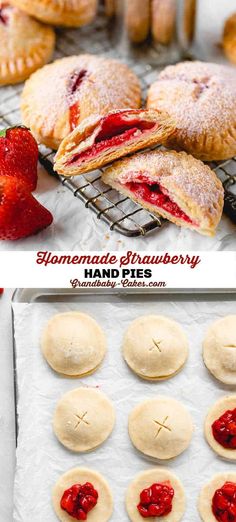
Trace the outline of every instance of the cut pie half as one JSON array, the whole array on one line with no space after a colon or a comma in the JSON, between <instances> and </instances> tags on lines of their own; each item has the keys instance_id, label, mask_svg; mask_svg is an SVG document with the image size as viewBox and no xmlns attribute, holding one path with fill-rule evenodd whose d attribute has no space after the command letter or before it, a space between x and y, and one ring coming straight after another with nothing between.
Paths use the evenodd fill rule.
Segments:
<instances>
[{"instance_id":1,"label":"cut pie half","mask_svg":"<svg viewBox=\"0 0 236 522\"><path fill-rule=\"evenodd\" d=\"M169 136L175 132L175 123L171 120L167 114L156 110L137 110L130 109L126 110L109 112L105 117L99 115L88 117L65 138L62 142L57 153L54 167L57 172L66 176L71 176L81 174L103 166L130 153L134 152L153 145L164 143Z\"/></svg>"},{"instance_id":2,"label":"cut pie half","mask_svg":"<svg viewBox=\"0 0 236 522\"><path fill-rule=\"evenodd\" d=\"M213 235L222 215L224 193L222 183L208 166L184 152L166 151L157 150L137 154L115 163L105 170L102 177L103 181L140 204L152 213L157 214L180 226L191 228L204 235Z\"/></svg>"}]
</instances>

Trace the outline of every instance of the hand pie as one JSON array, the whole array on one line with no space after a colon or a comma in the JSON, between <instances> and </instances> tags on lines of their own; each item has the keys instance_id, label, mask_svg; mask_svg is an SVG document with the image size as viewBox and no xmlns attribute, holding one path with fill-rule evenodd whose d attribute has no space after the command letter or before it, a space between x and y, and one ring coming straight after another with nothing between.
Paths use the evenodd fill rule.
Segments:
<instances>
[{"instance_id":1,"label":"hand pie","mask_svg":"<svg viewBox=\"0 0 236 522\"><path fill-rule=\"evenodd\" d=\"M209 483L205 485L202 489L199 497L198 506L200 517L203 522L235 522L236 504L236 473L232 471L228 471L228 472L216 474Z\"/></svg>"},{"instance_id":2,"label":"hand pie","mask_svg":"<svg viewBox=\"0 0 236 522\"><path fill-rule=\"evenodd\" d=\"M104 171L102 177L103 181L140 204L151 212L160 215L177 225L187 227L205 235L213 235L222 215L223 205L223 187L221 182L213 171L206 165L184 152L178 153L174 151L152 151L134 155L130 158L119 161Z\"/></svg>"},{"instance_id":3,"label":"hand pie","mask_svg":"<svg viewBox=\"0 0 236 522\"><path fill-rule=\"evenodd\" d=\"M178 401L169 397L161 396L155 398L146 400L135 407L129 417L129 435L134 447L146 456L161 460L168 460L176 457L186 450L191 441L193 433L193 423L190 414L182 404Z\"/></svg>"},{"instance_id":4,"label":"hand pie","mask_svg":"<svg viewBox=\"0 0 236 522\"><path fill-rule=\"evenodd\" d=\"M166 379L172 377L181 370L185 363L188 356L188 341L185 333L178 323L164 316L152 315L139 317L132 322L125 333L123 341L123 355L125 360L129 366L139 377L149 380L157 380Z\"/></svg>"},{"instance_id":5,"label":"hand pie","mask_svg":"<svg viewBox=\"0 0 236 522\"><path fill-rule=\"evenodd\" d=\"M142 522L145 518L155 521L159 519L168 522L178 522L182 519L186 505L185 495L183 487L176 475L167 469L158 467L144 471L138 474L128 488L126 496L126 507L129 518L131 522Z\"/></svg>"},{"instance_id":6,"label":"hand pie","mask_svg":"<svg viewBox=\"0 0 236 522\"><path fill-rule=\"evenodd\" d=\"M115 420L115 412L112 404L105 394L95 388L81 387L66 393L59 401L54 414L53 423L53 429L56 436L61 443L70 450L78 453L92 451L102 444L109 436L114 428Z\"/></svg>"},{"instance_id":7,"label":"hand pie","mask_svg":"<svg viewBox=\"0 0 236 522\"><path fill-rule=\"evenodd\" d=\"M236 385L236 315L229 315L214 322L209 328L203 342L203 356L204 362L209 371L213 374L215 378L227 385Z\"/></svg>"},{"instance_id":8,"label":"hand pie","mask_svg":"<svg viewBox=\"0 0 236 522\"><path fill-rule=\"evenodd\" d=\"M11 3L37 19L49 24L75 27L79 27L91 23L96 16L98 0L60 0L60 2L56 0L11 0Z\"/></svg>"},{"instance_id":9,"label":"hand pie","mask_svg":"<svg viewBox=\"0 0 236 522\"><path fill-rule=\"evenodd\" d=\"M164 143L169 136L175 131L175 126L167 115L155 110L132 110L128 109L121 111L113 111L104 116L92 116L83 121L76 129L63 140L56 155L55 170L59 173L65 176L71 176L83 173L100 167L130 153L152 145Z\"/></svg>"},{"instance_id":10,"label":"hand pie","mask_svg":"<svg viewBox=\"0 0 236 522\"><path fill-rule=\"evenodd\" d=\"M136 43L140 43L146 40L147 36L148 37L150 25L150 4L149 0L124 0L125 18L125 23L128 34L128 36L132 42Z\"/></svg>"},{"instance_id":11,"label":"hand pie","mask_svg":"<svg viewBox=\"0 0 236 522\"><path fill-rule=\"evenodd\" d=\"M93 470L85 468L73 468L59 478L53 489L52 496L52 501L55 512L58 518L62 522L71 522L74 520L88 520L88 522L108 522L112 516L113 508L113 500L110 488L103 476Z\"/></svg>"},{"instance_id":12,"label":"hand pie","mask_svg":"<svg viewBox=\"0 0 236 522\"><path fill-rule=\"evenodd\" d=\"M224 28L223 41L223 48L226 56L232 63L236 64L236 13L235 13L229 17L226 21Z\"/></svg>"},{"instance_id":13,"label":"hand pie","mask_svg":"<svg viewBox=\"0 0 236 522\"><path fill-rule=\"evenodd\" d=\"M184 150L205 161L230 159L236 154L236 72L233 68L213 63L193 62L186 62L166 67L160 74L156 82L150 87L147 102L147 107L166 111L177 123L177 131L168 141L168 147L180 150Z\"/></svg>"},{"instance_id":14,"label":"hand pie","mask_svg":"<svg viewBox=\"0 0 236 522\"><path fill-rule=\"evenodd\" d=\"M205 436L208 443L217 454L222 457L229 460L236 461L236 394L233 395L225 396L217 401L211 408L208 413L205 422Z\"/></svg>"},{"instance_id":15,"label":"hand pie","mask_svg":"<svg viewBox=\"0 0 236 522\"><path fill-rule=\"evenodd\" d=\"M105 335L103 331L95 320L87 314L76 312L65 312L67 313L56 314L49 320L44 329L41 342L42 352L46 360L53 370L61 374L73 377L82 377L96 371L103 360L106 352L107 343Z\"/></svg>"},{"instance_id":16,"label":"hand pie","mask_svg":"<svg viewBox=\"0 0 236 522\"><path fill-rule=\"evenodd\" d=\"M27 78L36 70L44 65L52 56L55 44L55 34L53 29L38 22L23 12L5 2L0 2L0 85L15 84L23 81Z\"/></svg>"},{"instance_id":17,"label":"hand pie","mask_svg":"<svg viewBox=\"0 0 236 522\"><path fill-rule=\"evenodd\" d=\"M176 0L151 0L152 18L152 33L154 40L164 45L168 45L172 40L175 33L176 6Z\"/></svg>"},{"instance_id":18,"label":"hand pie","mask_svg":"<svg viewBox=\"0 0 236 522\"><path fill-rule=\"evenodd\" d=\"M57 149L61 141L83 120L89 116L96 114L104 115L111 110L129 108L139 108L141 103L141 90L139 81L135 74L124 64L118 61L91 55L80 55L60 59L36 72L26 83L22 94L21 107L23 123L30 128L37 140L49 147Z\"/></svg>"}]
</instances>

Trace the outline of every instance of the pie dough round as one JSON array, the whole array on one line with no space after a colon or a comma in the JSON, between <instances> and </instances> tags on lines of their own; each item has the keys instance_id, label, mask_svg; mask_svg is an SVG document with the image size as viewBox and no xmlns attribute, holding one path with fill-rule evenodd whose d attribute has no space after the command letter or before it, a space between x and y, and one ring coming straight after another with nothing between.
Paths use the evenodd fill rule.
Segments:
<instances>
[{"instance_id":1,"label":"pie dough round","mask_svg":"<svg viewBox=\"0 0 236 522\"><path fill-rule=\"evenodd\" d=\"M236 64L236 13L235 13L229 17L226 21L224 28L223 41L223 47L225 54L227 57L231 62Z\"/></svg>"},{"instance_id":2,"label":"pie dough round","mask_svg":"<svg viewBox=\"0 0 236 522\"><path fill-rule=\"evenodd\" d=\"M0 85L15 84L23 81L39 68L46 64L50 59L53 53L55 44L55 34L53 29L40 23L18 9L5 2L0 2L0 40L1 44L0 49Z\"/></svg>"},{"instance_id":3,"label":"pie dough round","mask_svg":"<svg viewBox=\"0 0 236 522\"><path fill-rule=\"evenodd\" d=\"M199 498L198 503L198 507L201 518L203 522L216 522L216 519L212 511L212 500L216 490L220 488L227 482L232 482L236 483L236 472L228 472L224 473L220 473L215 475L209 483L202 488Z\"/></svg>"},{"instance_id":4,"label":"pie dough round","mask_svg":"<svg viewBox=\"0 0 236 522\"><path fill-rule=\"evenodd\" d=\"M95 114L106 115L110 110L130 108L139 108L141 104L141 90L140 83L137 77L127 66L119 61L91 55L79 55L60 59L34 73L26 83L21 97L21 109L23 123L30 128L37 140L49 147L57 149L63 138L86 118Z\"/></svg>"},{"instance_id":5,"label":"pie dough round","mask_svg":"<svg viewBox=\"0 0 236 522\"><path fill-rule=\"evenodd\" d=\"M214 322L208 330L203 343L203 356L204 362L209 371L220 381L229 385L236 385L236 315L229 315Z\"/></svg>"},{"instance_id":6,"label":"pie dough round","mask_svg":"<svg viewBox=\"0 0 236 522\"><path fill-rule=\"evenodd\" d=\"M81 484L88 482L92 483L94 487L98 492L99 495L97 505L89 512L89 516L88 518L89 522L107 522L112 515L113 509L113 499L110 487L102 475L90 469L80 467L72 469L60 477L54 487L52 495L52 501L55 512L58 518L62 522L72 522L73 518L60 508L60 502L65 490L69 489L72 485Z\"/></svg>"},{"instance_id":7,"label":"pie dough round","mask_svg":"<svg viewBox=\"0 0 236 522\"><path fill-rule=\"evenodd\" d=\"M115 413L113 405L104 393L94 388L81 387L66 393L59 401L56 408L53 419L53 429L56 436L61 443L67 448L75 452L86 452L94 450L104 442L110 435L114 427L115 421Z\"/></svg>"},{"instance_id":8,"label":"pie dough round","mask_svg":"<svg viewBox=\"0 0 236 522\"><path fill-rule=\"evenodd\" d=\"M137 506L140 501L140 492L155 483L170 482L175 492L172 503L172 511L164 517L159 517L167 522L179 522L182 518L186 507L185 494L183 487L181 483L175 474L164 468L154 468L138 474L127 490L126 499L126 507L129 517L132 522L143 522L143 517L138 513ZM158 517L154 517L152 520L158 520Z\"/></svg>"},{"instance_id":9,"label":"pie dough round","mask_svg":"<svg viewBox=\"0 0 236 522\"><path fill-rule=\"evenodd\" d=\"M156 398L147 400L141 403L134 408L129 417L129 435L134 446L145 455L157 459L164 460L171 459L177 456L187 449L191 441L193 433L193 424L191 416L184 406L178 401L169 397L163 396L157 396Z\"/></svg>"},{"instance_id":10,"label":"pie dough round","mask_svg":"<svg viewBox=\"0 0 236 522\"><path fill-rule=\"evenodd\" d=\"M57 372L64 375L80 377L93 373L99 366L103 360L106 353L107 345L105 334L99 325L93 318L86 314L78 312L68 312L57 314L50 319L43 332L41 344L43 354L49 365Z\"/></svg>"},{"instance_id":11,"label":"pie dough round","mask_svg":"<svg viewBox=\"0 0 236 522\"><path fill-rule=\"evenodd\" d=\"M173 66L168 66L161 72L157 81L149 89L147 104L148 108L155 108L166 111L177 123L176 133L168 139L168 146L177 150L184 150L205 161L222 160L233 157L236 153L236 71L231 67L213 63L193 62L184 62Z\"/></svg>"},{"instance_id":12,"label":"pie dough round","mask_svg":"<svg viewBox=\"0 0 236 522\"><path fill-rule=\"evenodd\" d=\"M150 380L166 379L171 377L181 370L187 360L188 354L188 341L185 333L178 323L164 316L152 315L139 317L131 323L125 334L123 342L123 354L126 361L129 366L139 377Z\"/></svg>"},{"instance_id":13,"label":"pie dough round","mask_svg":"<svg viewBox=\"0 0 236 522\"><path fill-rule=\"evenodd\" d=\"M11 0L11 3L23 10L37 19L50 24L55 25L78 27L91 23L94 19L96 15L98 0L20 0Z\"/></svg>"},{"instance_id":14,"label":"pie dough round","mask_svg":"<svg viewBox=\"0 0 236 522\"><path fill-rule=\"evenodd\" d=\"M205 420L205 436L208 443L215 452L222 457L231 460L236 461L236 450L230 448L228 449L224 447L219 443L217 441L214 437L212 431L212 424L228 410L234 410L236 407L236 395L229 395L231 396L226 396L218 400L212 407L209 411L207 416Z\"/></svg>"}]
</instances>

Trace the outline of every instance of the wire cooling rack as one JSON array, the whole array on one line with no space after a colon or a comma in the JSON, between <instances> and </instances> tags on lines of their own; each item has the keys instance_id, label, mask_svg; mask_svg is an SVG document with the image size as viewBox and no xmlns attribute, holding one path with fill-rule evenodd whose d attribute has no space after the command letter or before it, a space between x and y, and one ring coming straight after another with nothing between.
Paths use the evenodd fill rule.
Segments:
<instances>
[{"instance_id":1,"label":"wire cooling rack","mask_svg":"<svg viewBox=\"0 0 236 522\"><path fill-rule=\"evenodd\" d=\"M62 184L76 197L84 203L86 207L94 211L99 219L104 220L109 226L111 230L115 230L128 237L143 236L156 229L163 227L166 221L152 214L128 198L121 195L115 190L104 184L101 179L102 169L85 175L69 178L57 175ZM61 29L57 31L56 58L87 52L94 54L100 54L119 59L119 51L111 48L109 36L109 28L106 17L99 15L93 28L89 27L78 29L65 30ZM20 96L23 86L8 86L0 89L0 128L21 123L21 119L19 107ZM213 168L222 180L225 190L225 211L234 222L236 222L236 157L235 159L219 164L211 164ZM137 61L132 59L126 60L140 79L144 98L148 88L157 75L157 67L150 65L155 57L157 64L160 47L149 47L149 63L142 59ZM40 156L40 161L49 173L56 175L53 168L54 151L39 144Z\"/></svg>"}]
</instances>

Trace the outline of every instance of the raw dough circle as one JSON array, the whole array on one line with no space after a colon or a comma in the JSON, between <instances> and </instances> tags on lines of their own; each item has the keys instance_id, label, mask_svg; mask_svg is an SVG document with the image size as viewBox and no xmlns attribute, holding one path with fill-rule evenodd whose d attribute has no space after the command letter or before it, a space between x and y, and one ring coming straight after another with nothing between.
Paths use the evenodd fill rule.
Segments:
<instances>
[{"instance_id":1,"label":"raw dough circle","mask_svg":"<svg viewBox=\"0 0 236 522\"><path fill-rule=\"evenodd\" d=\"M213 323L208 330L203 343L203 357L205 364L208 369L217 379L226 384L231 385L236 385L236 315L229 315Z\"/></svg>"},{"instance_id":2,"label":"raw dough circle","mask_svg":"<svg viewBox=\"0 0 236 522\"><path fill-rule=\"evenodd\" d=\"M184 365L188 356L188 340L183 330L178 323L164 316L152 315L139 317L131 323L125 334L123 344L123 354L126 361L130 368L140 377L150 380L166 379L176 374Z\"/></svg>"},{"instance_id":3,"label":"raw dough circle","mask_svg":"<svg viewBox=\"0 0 236 522\"><path fill-rule=\"evenodd\" d=\"M49 365L57 372L65 375L81 377L95 371L101 363L105 355L107 344L105 335L101 328L93 318L86 314L78 312L68 312L55 315L48 322L42 336L42 352Z\"/></svg>"},{"instance_id":4,"label":"raw dough circle","mask_svg":"<svg viewBox=\"0 0 236 522\"><path fill-rule=\"evenodd\" d=\"M113 500L110 488L104 478L98 473L89 469L83 468L74 468L69 471L60 477L53 490L52 497L53 506L57 516L61 522L72 522L73 518L60 508L60 502L64 491L68 489L75 484L82 484L89 482L93 484L99 495L97 505L89 513L89 522L107 522L111 517L113 510Z\"/></svg>"},{"instance_id":5,"label":"raw dough circle","mask_svg":"<svg viewBox=\"0 0 236 522\"><path fill-rule=\"evenodd\" d=\"M191 416L184 406L177 400L164 396L159 396L153 399L149 399L141 403L134 408L129 417L129 435L134 446L145 455L158 459L163 460L174 458L183 452L189 446L193 432L193 424Z\"/></svg>"},{"instance_id":6,"label":"raw dough circle","mask_svg":"<svg viewBox=\"0 0 236 522\"><path fill-rule=\"evenodd\" d=\"M212 407L208 413L205 422L205 436L207 441L213 450L220 456L230 460L236 460L236 450L232 449L228 449L224 447L219 443L217 441L214 437L212 431L212 424L221 416L228 410L232 410L236 408L236 395L229 395L231 396L226 396L217 401Z\"/></svg>"},{"instance_id":7,"label":"raw dough circle","mask_svg":"<svg viewBox=\"0 0 236 522\"><path fill-rule=\"evenodd\" d=\"M54 432L59 441L67 448L76 452L84 452L93 450L102 444L109 436L114 428L115 420L115 413L113 405L103 392L93 388L81 387L68 392L63 396L57 405L54 415L53 422L53 426Z\"/></svg>"},{"instance_id":8,"label":"raw dough circle","mask_svg":"<svg viewBox=\"0 0 236 522\"><path fill-rule=\"evenodd\" d=\"M155 483L162 483L168 481L171 483L175 493L172 504L173 508L170 514L160 518L168 522L178 522L181 520L185 510L186 503L184 490L182 485L178 478L171 472L163 468L154 468L138 474L127 490L126 499L126 507L129 517L132 522L143 522L143 517L138 513L137 506L140 501L140 492ZM157 516L154 520L158 520Z\"/></svg>"},{"instance_id":9,"label":"raw dough circle","mask_svg":"<svg viewBox=\"0 0 236 522\"><path fill-rule=\"evenodd\" d=\"M216 519L212 511L212 500L216 490L220 488L227 482L232 482L236 483L236 472L227 472L225 473L216 474L209 483L202 488L199 498L198 503L198 507L201 518L203 522L216 522Z\"/></svg>"}]
</instances>

